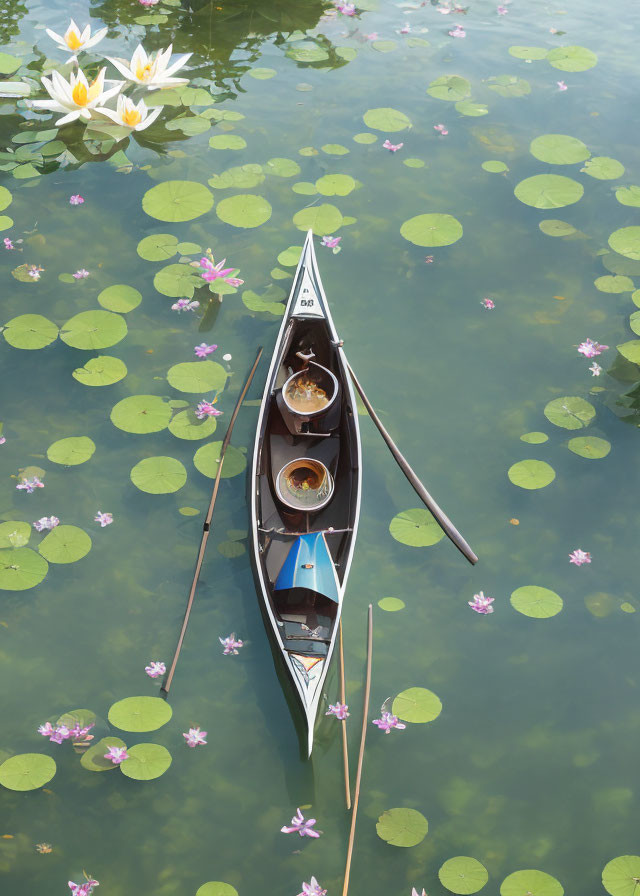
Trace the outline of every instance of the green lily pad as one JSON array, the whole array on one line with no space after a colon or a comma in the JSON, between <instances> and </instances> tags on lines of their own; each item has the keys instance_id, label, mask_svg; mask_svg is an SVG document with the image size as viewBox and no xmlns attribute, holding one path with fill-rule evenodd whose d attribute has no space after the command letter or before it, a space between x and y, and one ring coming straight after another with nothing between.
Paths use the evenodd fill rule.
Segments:
<instances>
[{"instance_id":1,"label":"green lily pad","mask_svg":"<svg viewBox=\"0 0 640 896\"><path fill-rule=\"evenodd\" d=\"M299 165L293 160L285 158L280 158L276 157L271 159L265 164L264 169L266 172L275 176L286 178L298 175L301 170Z\"/></svg>"},{"instance_id":2,"label":"green lily pad","mask_svg":"<svg viewBox=\"0 0 640 896\"><path fill-rule=\"evenodd\" d=\"M244 305L251 311L259 313L269 313L278 316L283 316L285 309L284 304L269 298L265 298L258 295L253 290L245 290L242 294L242 300Z\"/></svg>"},{"instance_id":3,"label":"green lily pad","mask_svg":"<svg viewBox=\"0 0 640 896\"><path fill-rule=\"evenodd\" d=\"M408 37L405 42L407 47L413 48L424 47L429 47L431 46L430 42L422 38L416 37Z\"/></svg>"},{"instance_id":4,"label":"green lily pad","mask_svg":"<svg viewBox=\"0 0 640 896\"><path fill-rule=\"evenodd\" d=\"M164 234L153 234L144 238L138 243L136 251L139 256L144 259L150 261L165 261L173 257L177 253L178 238L170 234Z\"/></svg>"},{"instance_id":5,"label":"green lily pad","mask_svg":"<svg viewBox=\"0 0 640 896\"><path fill-rule=\"evenodd\" d=\"M625 172L625 168L620 162L612 158L606 157L593 157L587 161L581 171L597 179L604 180L610 180L620 178Z\"/></svg>"},{"instance_id":6,"label":"green lily pad","mask_svg":"<svg viewBox=\"0 0 640 896\"><path fill-rule=\"evenodd\" d=\"M604 868L602 874L602 883L604 887L611 896L640 896L640 856L624 855L609 861Z\"/></svg>"},{"instance_id":7,"label":"green lily pad","mask_svg":"<svg viewBox=\"0 0 640 896\"><path fill-rule=\"evenodd\" d=\"M353 138L354 142L364 145L369 145L377 142L379 138L377 135L366 132L356 134Z\"/></svg>"},{"instance_id":8,"label":"green lily pad","mask_svg":"<svg viewBox=\"0 0 640 896\"><path fill-rule=\"evenodd\" d=\"M179 253L184 256L198 254L202 252L202 248L200 244L193 242L186 241L184 242L180 242L177 247Z\"/></svg>"},{"instance_id":9,"label":"green lily pad","mask_svg":"<svg viewBox=\"0 0 640 896\"><path fill-rule=\"evenodd\" d=\"M193 410L185 410L175 415L169 424L169 431L178 438L186 440L199 440L211 436L216 429L217 423L215 417L206 417L200 421Z\"/></svg>"},{"instance_id":10,"label":"green lily pad","mask_svg":"<svg viewBox=\"0 0 640 896\"><path fill-rule=\"evenodd\" d=\"M70 437L53 442L47 450L47 456L50 461L68 466L77 465L85 462L91 458L95 451L96 447L95 443L88 437Z\"/></svg>"},{"instance_id":11,"label":"green lily pad","mask_svg":"<svg viewBox=\"0 0 640 896\"><path fill-rule=\"evenodd\" d=\"M634 291L631 296L632 300L637 307L640 307L640 289Z\"/></svg>"},{"instance_id":12,"label":"green lily pad","mask_svg":"<svg viewBox=\"0 0 640 896\"><path fill-rule=\"evenodd\" d=\"M633 363L640 365L640 340L631 340L615 347L624 358Z\"/></svg>"},{"instance_id":13,"label":"green lily pad","mask_svg":"<svg viewBox=\"0 0 640 896\"><path fill-rule=\"evenodd\" d=\"M317 195L317 190L314 183L309 182L298 182L293 184L291 188L293 192L302 195Z\"/></svg>"},{"instance_id":14,"label":"green lily pad","mask_svg":"<svg viewBox=\"0 0 640 896\"><path fill-rule=\"evenodd\" d=\"M631 330L638 335L640 335L640 310L631 314L630 317L629 322ZM634 299L634 303L637 304L637 303ZM636 298L640 298L640 295Z\"/></svg>"},{"instance_id":15,"label":"green lily pad","mask_svg":"<svg viewBox=\"0 0 640 896\"><path fill-rule=\"evenodd\" d=\"M378 606L383 610L389 612L395 612L404 609L406 605L403 600L393 597L386 597L378 601Z\"/></svg>"},{"instance_id":16,"label":"green lily pad","mask_svg":"<svg viewBox=\"0 0 640 896\"><path fill-rule=\"evenodd\" d=\"M374 130L379 130L388 133L401 131L411 127L412 123L409 117L404 113L398 110L388 107L381 107L367 110L363 115L363 119L366 126Z\"/></svg>"},{"instance_id":17,"label":"green lily pad","mask_svg":"<svg viewBox=\"0 0 640 896\"><path fill-rule=\"evenodd\" d=\"M385 53L394 51L398 45L396 41L390 40L376 40L371 43L371 47L378 52Z\"/></svg>"},{"instance_id":18,"label":"green lily pad","mask_svg":"<svg viewBox=\"0 0 640 896\"><path fill-rule=\"evenodd\" d=\"M428 831L428 822L424 815L415 809L407 808L395 808L384 811L379 817L376 826L376 830L379 837L391 845L402 847L412 847L423 841Z\"/></svg>"},{"instance_id":19,"label":"green lily pad","mask_svg":"<svg viewBox=\"0 0 640 896\"><path fill-rule=\"evenodd\" d=\"M291 246L278 254L277 259L278 263L284 267L295 267L298 263L302 250L302 246Z\"/></svg>"},{"instance_id":20,"label":"green lily pad","mask_svg":"<svg viewBox=\"0 0 640 896\"><path fill-rule=\"evenodd\" d=\"M244 545L238 541L226 540L227 541L220 542L217 547L218 551L225 557L229 559L237 558L245 553L246 549Z\"/></svg>"},{"instance_id":21,"label":"green lily pad","mask_svg":"<svg viewBox=\"0 0 640 896\"><path fill-rule=\"evenodd\" d=\"M574 226L561 220L555 219L545 219L539 223L539 229L545 234L554 237L562 237L571 235L577 232Z\"/></svg>"},{"instance_id":22,"label":"green lily pad","mask_svg":"<svg viewBox=\"0 0 640 896\"><path fill-rule=\"evenodd\" d=\"M509 171L508 166L504 162L497 160L489 160L482 163L482 169L490 173L503 173Z\"/></svg>"},{"instance_id":23,"label":"green lily pad","mask_svg":"<svg viewBox=\"0 0 640 896\"><path fill-rule=\"evenodd\" d=\"M463 234L463 228L460 222L454 217L448 214L423 214L410 218L403 223L400 229L401 235L407 240L415 245L423 247L439 247L451 245L459 240Z\"/></svg>"},{"instance_id":24,"label":"green lily pad","mask_svg":"<svg viewBox=\"0 0 640 896\"><path fill-rule=\"evenodd\" d=\"M223 882L211 881L202 885L196 892L196 896L238 896L237 890L229 884Z\"/></svg>"},{"instance_id":25,"label":"green lily pad","mask_svg":"<svg viewBox=\"0 0 640 896\"><path fill-rule=\"evenodd\" d=\"M48 570L48 564L44 558L34 551L26 547L13 548L0 550L0 590L20 591L34 587L44 579Z\"/></svg>"},{"instance_id":26,"label":"green lily pad","mask_svg":"<svg viewBox=\"0 0 640 896\"><path fill-rule=\"evenodd\" d=\"M303 147L298 151L300 156L307 157L311 157L319 154L319 151L313 147Z\"/></svg>"},{"instance_id":27,"label":"green lily pad","mask_svg":"<svg viewBox=\"0 0 640 896\"><path fill-rule=\"evenodd\" d=\"M165 125L168 130L179 130L187 136L193 136L204 133L210 129L211 125L211 121L199 115L189 115L177 118L170 121Z\"/></svg>"},{"instance_id":28,"label":"green lily pad","mask_svg":"<svg viewBox=\"0 0 640 896\"><path fill-rule=\"evenodd\" d=\"M607 293L620 293L634 290L634 282L628 277L620 275L606 275L595 279L594 284L598 290Z\"/></svg>"},{"instance_id":29,"label":"green lily pad","mask_svg":"<svg viewBox=\"0 0 640 896\"><path fill-rule=\"evenodd\" d=\"M635 613L636 609L633 605L628 602L623 602L620 606L620 610L626 613Z\"/></svg>"},{"instance_id":30,"label":"green lily pad","mask_svg":"<svg viewBox=\"0 0 640 896\"><path fill-rule=\"evenodd\" d=\"M11 319L4 327L2 332L6 341L15 348L31 350L41 349L55 341L58 336L58 327L51 321L39 314L24 314Z\"/></svg>"},{"instance_id":31,"label":"green lily pad","mask_svg":"<svg viewBox=\"0 0 640 896\"><path fill-rule=\"evenodd\" d=\"M0 55L0 74L7 75L12 75L19 69L22 64L22 59L7 53L3 52Z\"/></svg>"},{"instance_id":32,"label":"green lily pad","mask_svg":"<svg viewBox=\"0 0 640 896\"><path fill-rule=\"evenodd\" d=\"M56 770L56 764L53 758L44 754L34 753L26 753L13 756L3 762L0 766L0 784L9 790L20 791L30 791L42 787L54 777Z\"/></svg>"},{"instance_id":33,"label":"green lily pad","mask_svg":"<svg viewBox=\"0 0 640 896\"><path fill-rule=\"evenodd\" d=\"M318 192L326 196L345 196L352 192L356 186L356 182L354 178L349 175L339 174L329 174L321 177L316 181L315 186Z\"/></svg>"},{"instance_id":34,"label":"green lily pad","mask_svg":"<svg viewBox=\"0 0 640 896\"><path fill-rule=\"evenodd\" d=\"M110 385L120 381L127 375L127 368L123 361L117 358L109 356L98 356L87 361L83 367L76 368L71 375L84 385L96 387Z\"/></svg>"},{"instance_id":35,"label":"green lily pad","mask_svg":"<svg viewBox=\"0 0 640 896\"><path fill-rule=\"evenodd\" d=\"M198 471L209 478L216 479L222 445L222 441L214 441L199 448L194 455L194 464ZM226 449L223 464L221 478L230 478L243 472L246 467L246 456L238 449L230 445Z\"/></svg>"},{"instance_id":36,"label":"green lily pad","mask_svg":"<svg viewBox=\"0 0 640 896\"><path fill-rule=\"evenodd\" d=\"M636 185L632 185L626 188L617 188L615 194L616 198L621 204L632 207L640 207L640 186Z\"/></svg>"},{"instance_id":37,"label":"green lily pad","mask_svg":"<svg viewBox=\"0 0 640 896\"><path fill-rule=\"evenodd\" d=\"M527 443L534 444L540 444L548 441L548 437L545 433L541 432L534 431L532 432L526 433L520 436L520 440Z\"/></svg>"},{"instance_id":38,"label":"green lily pad","mask_svg":"<svg viewBox=\"0 0 640 896\"><path fill-rule=\"evenodd\" d=\"M245 139L238 135L226 133L228 134L216 134L209 139L209 145L212 149L223 150L232 150L236 151L246 148L247 144Z\"/></svg>"},{"instance_id":39,"label":"green lily pad","mask_svg":"<svg viewBox=\"0 0 640 896\"><path fill-rule=\"evenodd\" d=\"M489 108L486 104L478 103L474 103L470 101L464 100L455 103L455 108L458 113L468 117L481 117L489 113Z\"/></svg>"},{"instance_id":40,"label":"green lily pad","mask_svg":"<svg viewBox=\"0 0 640 896\"><path fill-rule=\"evenodd\" d=\"M275 69L264 67L257 67L250 69L247 73L249 76L257 80L266 80L274 77L277 73Z\"/></svg>"},{"instance_id":41,"label":"green lily pad","mask_svg":"<svg viewBox=\"0 0 640 896\"><path fill-rule=\"evenodd\" d=\"M519 182L514 189L515 197L525 204L540 209L547 209L563 207L573 204L580 200L584 193L584 188L579 182L564 176L549 174L544 174L527 178Z\"/></svg>"},{"instance_id":42,"label":"green lily pad","mask_svg":"<svg viewBox=\"0 0 640 896\"><path fill-rule=\"evenodd\" d=\"M11 203L13 198L12 194L6 187L2 186L0 188L0 211L4 211Z\"/></svg>"},{"instance_id":43,"label":"green lily pad","mask_svg":"<svg viewBox=\"0 0 640 896\"><path fill-rule=\"evenodd\" d=\"M94 350L110 347L121 341L127 335L128 329L125 319L119 315L105 310L93 310L79 313L67 321L62 327L60 334L62 341L73 348Z\"/></svg>"},{"instance_id":44,"label":"green lily pad","mask_svg":"<svg viewBox=\"0 0 640 896\"><path fill-rule=\"evenodd\" d=\"M435 693L425 688L419 687L413 687L403 691L394 698L392 706L392 713L402 720L412 723L426 723L432 721L438 717L442 710L442 703Z\"/></svg>"},{"instance_id":45,"label":"green lily pad","mask_svg":"<svg viewBox=\"0 0 640 896\"><path fill-rule=\"evenodd\" d=\"M350 47L336 47L335 50L336 54L339 58L344 59L347 61L353 61L357 56L357 49Z\"/></svg>"},{"instance_id":46,"label":"green lily pad","mask_svg":"<svg viewBox=\"0 0 640 896\"><path fill-rule=\"evenodd\" d=\"M593 437L577 437L572 439L567 443L567 447L574 453L580 456L590 459L598 459L606 457L610 453L611 447L611 443L604 439L591 436Z\"/></svg>"},{"instance_id":47,"label":"green lily pad","mask_svg":"<svg viewBox=\"0 0 640 896\"><path fill-rule=\"evenodd\" d=\"M218 391L223 388L227 378L227 373L224 367L217 362L209 360L200 360L191 362L182 362L171 367L167 374L167 379L170 385L179 391L187 393L202 393L210 391Z\"/></svg>"},{"instance_id":48,"label":"green lily pad","mask_svg":"<svg viewBox=\"0 0 640 896\"><path fill-rule=\"evenodd\" d=\"M180 298L185 297L192 298L195 290L204 285L200 274L195 268L188 264L172 263L162 268L155 274L153 282L156 290L163 295L173 298Z\"/></svg>"},{"instance_id":49,"label":"green lily pad","mask_svg":"<svg viewBox=\"0 0 640 896\"><path fill-rule=\"evenodd\" d=\"M38 549L40 553L48 562L64 564L76 562L88 554L92 546L91 538L85 531L75 526L62 524L56 527L49 532L40 544Z\"/></svg>"},{"instance_id":50,"label":"green lily pad","mask_svg":"<svg viewBox=\"0 0 640 896\"><path fill-rule=\"evenodd\" d=\"M515 58L526 60L538 61L546 58L548 54L548 49L541 47L515 45L508 48L509 54Z\"/></svg>"},{"instance_id":51,"label":"green lily pad","mask_svg":"<svg viewBox=\"0 0 640 896\"><path fill-rule=\"evenodd\" d=\"M422 159L414 158L403 158L403 163L406 167L413 168L421 168L425 167L425 163Z\"/></svg>"},{"instance_id":52,"label":"green lily pad","mask_svg":"<svg viewBox=\"0 0 640 896\"><path fill-rule=\"evenodd\" d=\"M517 76L505 75L490 77L488 87L503 97L519 97L527 95L531 92L530 82Z\"/></svg>"},{"instance_id":53,"label":"green lily pad","mask_svg":"<svg viewBox=\"0 0 640 896\"><path fill-rule=\"evenodd\" d=\"M457 894L474 894L484 887L488 880L488 872L481 862L472 857L458 856L448 860L439 868L438 875L441 882L450 892Z\"/></svg>"},{"instance_id":54,"label":"green lily pad","mask_svg":"<svg viewBox=\"0 0 640 896\"><path fill-rule=\"evenodd\" d=\"M80 763L84 769L94 772L100 772L115 770L119 765L113 763L110 759L106 759L105 755L111 747L125 748L126 744L120 738L109 736L102 739L95 744L89 747L81 756Z\"/></svg>"},{"instance_id":55,"label":"green lily pad","mask_svg":"<svg viewBox=\"0 0 640 896\"><path fill-rule=\"evenodd\" d=\"M583 142L577 138L561 134L546 134L534 139L531 143L529 148L532 155L541 161L551 164L565 165L578 163L589 159L591 152Z\"/></svg>"},{"instance_id":56,"label":"green lily pad","mask_svg":"<svg viewBox=\"0 0 640 896\"><path fill-rule=\"evenodd\" d=\"M510 600L513 607L522 614L534 618L549 618L558 614L563 609L563 602L561 597L551 590L538 586L522 586L512 592Z\"/></svg>"},{"instance_id":57,"label":"green lily pad","mask_svg":"<svg viewBox=\"0 0 640 896\"><path fill-rule=\"evenodd\" d=\"M586 427L595 416L595 408L586 400L576 396L565 396L551 401L544 407L544 414L551 423L562 428L573 430Z\"/></svg>"},{"instance_id":58,"label":"green lily pad","mask_svg":"<svg viewBox=\"0 0 640 896\"><path fill-rule=\"evenodd\" d=\"M547 57L548 62L555 68L563 71L576 72L584 71L589 69L596 65L598 60L597 55L585 47L572 45L554 48L548 52Z\"/></svg>"},{"instance_id":59,"label":"green lily pad","mask_svg":"<svg viewBox=\"0 0 640 896\"><path fill-rule=\"evenodd\" d=\"M511 466L508 471L508 477L513 484L525 489L531 490L545 487L551 483L555 478L555 472L551 466L545 462L533 459L528 459L516 463Z\"/></svg>"},{"instance_id":60,"label":"green lily pad","mask_svg":"<svg viewBox=\"0 0 640 896\"><path fill-rule=\"evenodd\" d=\"M537 870L521 870L507 876L500 886L500 896L563 896L564 890L559 881L550 875Z\"/></svg>"},{"instance_id":61,"label":"green lily pad","mask_svg":"<svg viewBox=\"0 0 640 896\"><path fill-rule=\"evenodd\" d=\"M471 86L469 80L457 75L446 75L438 78L431 82L427 89L427 93L433 97L442 100L454 102L458 102L467 99L471 94Z\"/></svg>"},{"instance_id":62,"label":"green lily pad","mask_svg":"<svg viewBox=\"0 0 640 896\"><path fill-rule=\"evenodd\" d=\"M117 284L104 289L98 296L98 301L101 306L106 309L113 312L126 313L136 308L142 300L142 295L137 289L123 284Z\"/></svg>"},{"instance_id":63,"label":"green lily pad","mask_svg":"<svg viewBox=\"0 0 640 896\"><path fill-rule=\"evenodd\" d=\"M0 524L0 549L24 547L28 542L31 535L31 525L23 521L7 521Z\"/></svg>"},{"instance_id":64,"label":"green lily pad","mask_svg":"<svg viewBox=\"0 0 640 896\"><path fill-rule=\"evenodd\" d=\"M343 220L342 214L338 208L331 204L325 203L300 210L293 217L293 222L298 229L304 231L312 229L315 235L321 236L333 234L342 226Z\"/></svg>"},{"instance_id":65,"label":"green lily pad","mask_svg":"<svg viewBox=\"0 0 640 896\"><path fill-rule=\"evenodd\" d=\"M110 415L111 422L118 428L126 432L135 433L145 433L158 432L167 427L172 415L172 408L162 397L151 395L135 395L121 400L112 409Z\"/></svg>"},{"instance_id":66,"label":"green lily pad","mask_svg":"<svg viewBox=\"0 0 640 896\"><path fill-rule=\"evenodd\" d=\"M300 63L314 63L327 61L329 58L329 54L324 48L316 46L309 42L301 42L286 50L286 56Z\"/></svg>"},{"instance_id":67,"label":"green lily pad","mask_svg":"<svg viewBox=\"0 0 640 896\"><path fill-rule=\"evenodd\" d=\"M238 228L254 228L263 224L271 218L272 208L270 204L264 197L251 194L240 194L220 200L216 208L216 212L221 221Z\"/></svg>"},{"instance_id":68,"label":"green lily pad","mask_svg":"<svg viewBox=\"0 0 640 896\"><path fill-rule=\"evenodd\" d=\"M180 507L178 512L184 516L190 517L199 515L200 511L196 508L190 507L191 506Z\"/></svg>"},{"instance_id":69,"label":"green lily pad","mask_svg":"<svg viewBox=\"0 0 640 896\"><path fill-rule=\"evenodd\" d=\"M29 275L29 271L32 266L25 263L18 266L10 272L13 277L20 282L35 285L39 280Z\"/></svg>"},{"instance_id":70,"label":"green lily pad","mask_svg":"<svg viewBox=\"0 0 640 896\"><path fill-rule=\"evenodd\" d=\"M143 210L151 217L167 222L182 222L191 220L201 216L212 208L214 201L213 196L209 189L201 183L184 180L173 180L160 183L149 189L144 195L142 201Z\"/></svg>"},{"instance_id":71,"label":"green lily pad","mask_svg":"<svg viewBox=\"0 0 640 896\"><path fill-rule=\"evenodd\" d=\"M327 154L332 155L340 156L348 154L350 151L349 149L341 144L324 144L320 149Z\"/></svg>"},{"instance_id":72,"label":"green lily pad","mask_svg":"<svg viewBox=\"0 0 640 896\"><path fill-rule=\"evenodd\" d=\"M150 743L143 743L135 745L128 749L128 757L120 765L120 769L125 776L135 780L150 780L160 777L170 766L172 762L171 753L163 746Z\"/></svg>"},{"instance_id":73,"label":"green lily pad","mask_svg":"<svg viewBox=\"0 0 640 896\"><path fill-rule=\"evenodd\" d=\"M156 456L143 459L132 468L130 475L132 482L139 490L151 494L163 494L174 493L183 487L187 479L187 472L183 464L175 458L164 456Z\"/></svg>"},{"instance_id":74,"label":"green lily pad","mask_svg":"<svg viewBox=\"0 0 640 896\"><path fill-rule=\"evenodd\" d=\"M640 226L635 225L623 228L617 230L611 234L608 241L611 248L616 252L621 255L634 260L640 260Z\"/></svg>"},{"instance_id":75,"label":"green lily pad","mask_svg":"<svg viewBox=\"0 0 640 896\"><path fill-rule=\"evenodd\" d=\"M128 732L147 732L159 729L172 718L172 708L164 699L157 697L139 696L126 698L113 704L109 710L108 715L109 722L115 727Z\"/></svg>"},{"instance_id":76,"label":"green lily pad","mask_svg":"<svg viewBox=\"0 0 640 896\"><path fill-rule=\"evenodd\" d=\"M404 511L394 517L389 526L390 533L394 539L404 544L417 547L429 546L437 543L444 537L444 533L431 514L426 509L418 508Z\"/></svg>"}]
</instances>

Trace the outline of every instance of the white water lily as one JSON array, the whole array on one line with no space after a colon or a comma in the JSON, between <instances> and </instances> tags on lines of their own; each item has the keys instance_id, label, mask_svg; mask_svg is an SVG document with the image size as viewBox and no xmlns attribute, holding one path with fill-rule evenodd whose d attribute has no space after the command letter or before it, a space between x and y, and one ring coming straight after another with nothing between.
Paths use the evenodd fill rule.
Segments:
<instances>
[{"instance_id":1,"label":"white water lily","mask_svg":"<svg viewBox=\"0 0 640 896\"><path fill-rule=\"evenodd\" d=\"M162 110L162 105L150 112L142 99L137 105L129 98L123 95L119 95L117 102L117 107L116 111L102 107L96 108L96 112L103 114L112 120L117 124L131 129L135 131L142 131L154 122Z\"/></svg>"},{"instance_id":2,"label":"white water lily","mask_svg":"<svg viewBox=\"0 0 640 896\"><path fill-rule=\"evenodd\" d=\"M50 38L56 42L61 49L73 51L71 59L75 58L76 54L81 50L85 50L95 45L104 38L108 30L106 27L96 32L92 38L91 33L91 27L89 24L81 31L75 23L72 18L69 26L63 37L47 27L46 32Z\"/></svg>"},{"instance_id":3,"label":"white water lily","mask_svg":"<svg viewBox=\"0 0 640 896\"><path fill-rule=\"evenodd\" d=\"M106 69L104 66L90 84L81 69L70 75L70 81L66 81L57 71L53 71L51 79L42 76L42 83L51 97L51 100L34 100L29 103L33 108L66 113L54 123L59 126L66 124L80 118L87 120L91 119L91 112L99 105L104 103L119 92L124 82L119 81L111 88L104 90L105 74Z\"/></svg>"},{"instance_id":4,"label":"white water lily","mask_svg":"<svg viewBox=\"0 0 640 896\"><path fill-rule=\"evenodd\" d=\"M192 54L190 53L180 56L173 64L169 65L172 52L172 44L167 48L148 55L140 43L132 55L130 64L121 59L106 57L126 79L151 90L184 85L188 83L188 79L172 77L178 70L183 67Z\"/></svg>"}]
</instances>

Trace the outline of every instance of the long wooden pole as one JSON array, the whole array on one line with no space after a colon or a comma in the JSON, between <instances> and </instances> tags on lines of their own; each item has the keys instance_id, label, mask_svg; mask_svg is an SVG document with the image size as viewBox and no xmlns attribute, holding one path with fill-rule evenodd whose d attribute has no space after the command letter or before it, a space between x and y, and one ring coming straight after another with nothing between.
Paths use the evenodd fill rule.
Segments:
<instances>
[{"instance_id":1,"label":"long wooden pole","mask_svg":"<svg viewBox=\"0 0 640 896\"><path fill-rule=\"evenodd\" d=\"M342 896L348 896L349 882L359 799L368 719L370 691L372 658L372 635L373 627L372 604L368 608L367 666L366 673L363 719L359 754L352 812L351 825L348 844L347 857Z\"/></svg>"},{"instance_id":2,"label":"long wooden pole","mask_svg":"<svg viewBox=\"0 0 640 896\"><path fill-rule=\"evenodd\" d=\"M166 696L170 689L186 632L204 557L207 542L211 526L211 522L218 492L225 454L230 441L234 425L241 406L249 388L262 354L262 348L259 348L256 358L239 396L228 426L221 448L218 468L216 474L210 502L203 527L203 532L190 591L181 628L172 662L161 686L161 690Z\"/></svg>"},{"instance_id":3,"label":"long wooden pole","mask_svg":"<svg viewBox=\"0 0 640 896\"><path fill-rule=\"evenodd\" d=\"M348 811L351 807L350 783L348 755L347 726L346 718L342 720L342 733L343 755L344 777L346 805ZM341 618L339 625L340 693L340 700L343 706L346 702L345 675L342 624Z\"/></svg>"},{"instance_id":4,"label":"long wooden pole","mask_svg":"<svg viewBox=\"0 0 640 896\"><path fill-rule=\"evenodd\" d=\"M371 405L362 387L349 363L343 354L350 375L357 390L371 418L391 452L394 458L409 482L447 536L464 556L473 564L477 563L478 557L444 512L429 493L397 447Z\"/></svg>"}]
</instances>

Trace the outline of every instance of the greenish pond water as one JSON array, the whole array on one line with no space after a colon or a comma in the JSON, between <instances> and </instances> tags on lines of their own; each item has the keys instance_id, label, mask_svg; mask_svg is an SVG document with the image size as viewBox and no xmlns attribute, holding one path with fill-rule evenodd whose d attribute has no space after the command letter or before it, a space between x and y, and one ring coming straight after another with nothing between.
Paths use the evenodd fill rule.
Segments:
<instances>
[{"instance_id":1,"label":"greenish pond water","mask_svg":"<svg viewBox=\"0 0 640 896\"><path fill-rule=\"evenodd\" d=\"M35 588L2 591L0 618L1 758L40 752L56 759L56 777L29 793L0 788L2 894L63 893L86 872L100 881L99 896L192 896L206 881L225 881L242 896L258 892L296 896L313 874L331 896L341 892L349 818L343 807L341 735L336 719L321 717L312 762L301 760L297 734L260 613L246 548L245 472L223 479L192 619L170 696L173 719L153 733L127 734L105 722L111 705L125 697L159 695L143 668L152 660L171 661L213 481L193 466L196 449L221 437L258 345L266 351L232 442L250 455L257 408L280 317L264 304L284 300L294 268L276 257L305 238L304 208L331 204L328 229L316 217L317 252L324 285L351 363L401 449L481 559L472 569L446 539L426 548L398 543L388 531L394 516L419 504L368 419L361 417L364 461L363 515L343 614L353 777L361 722L367 605L375 606L371 720L385 700L410 687L429 688L443 701L439 718L385 735L370 723L351 885L352 894L409 896L411 888L444 895L437 870L451 856L475 856L489 871L488 894L519 869L538 869L557 878L568 893L602 893L601 870L613 857L638 852L637 744L640 734L637 590L638 477L639 349L629 322L640 265L638 178L634 4L511 2L501 16L492 2L472 0L466 13L441 15L433 4L365 2L352 17L317 3L166 2L147 10L132 0L1 4L2 51L22 59L20 70L0 55L4 78L31 80L36 98L40 74L67 59L43 29L64 33L69 18L110 32L79 60L94 77L103 54L129 58L137 44L194 54L182 71L198 92L166 91L158 121L129 140L73 122L54 133L58 117L7 98L0 106L2 184L13 194L0 222L16 248L2 249L2 323L34 313L61 327L77 314L101 308L97 296L114 283L136 288L143 300L126 314L127 336L93 352L56 340L38 350L16 349L10 326L1 340L3 437L0 520L32 522L50 514L89 533L93 548L76 563L53 563ZM217 343L211 359L231 376L216 405L224 414L208 440L185 440L168 430L128 433L110 422L111 408L132 395L153 395L194 405L213 391L179 391L166 380L171 366L195 361L194 345ZM169 771L151 782L88 771L69 743L57 745L37 734L38 726L80 706L99 716L95 734L163 745L173 754ZM196 290L197 312L170 310L185 292L165 266L198 259L207 247L239 270L245 284L219 303L206 288ZM143 211L142 198L155 185L182 179L208 186L215 205L190 221L162 221ZM130 472L143 458L170 456L185 466L187 481L175 494L146 494L131 483ZM379 814L396 806L419 810L429 821L428 835L409 849L386 844L375 833ZM423 214L452 215L465 232L448 246L416 245L399 233L403 222ZM233 226L217 214L221 201L245 193L267 199L271 214L259 227ZM510 605L512 591L535 584L561 595L563 610L551 618L530 618ZM109 386L85 386L72 372L102 354L122 360L128 375ZM47 458L51 443L75 435L94 440L94 456L75 467ZM528 458L551 465L556 477L542 489L521 489L506 472ZM583 186L583 197L565 207L565 193L581 189L545 179L528 205L513 194L518 183L538 175L559 175ZM137 243L156 233L194 244L154 262L139 257ZM318 841L279 833L298 807L318 820ZM359 183L348 195L321 195L313 185L326 174L348 175ZM368 127L362 116L381 107L403 112L402 130ZM606 457L580 457L566 443L582 436L611 443ZM45 489L18 490L21 469L44 470ZM476 615L467 604L480 591L495 598L493 616ZM182 733L197 725L208 732L208 745L187 750ZM233 632L246 643L237 656L224 656L218 639ZM587 339L612 346L590 361L576 350ZM11 276L21 264L45 268L36 282ZM390 595L406 603L400 612L384 612L377 602ZM320 246L320 234L341 235L340 254ZM568 561L576 548L591 553L592 563L578 567ZM224 136L240 137L240 149L214 148ZM554 399L562 399L556 423L543 414ZM539 445L520 440L529 431L548 434ZM564 141L530 142L549 133L576 138ZM111 512L114 524L100 528L96 512ZM496 174L481 167L491 159L508 166ZM583 172L588 155L609 161ZM326 700L339 697L333 669ZM31 529L29 547L36 550L44 536ZM458 23L467 37L448 36Z\"/></svg>"}]
</instances>

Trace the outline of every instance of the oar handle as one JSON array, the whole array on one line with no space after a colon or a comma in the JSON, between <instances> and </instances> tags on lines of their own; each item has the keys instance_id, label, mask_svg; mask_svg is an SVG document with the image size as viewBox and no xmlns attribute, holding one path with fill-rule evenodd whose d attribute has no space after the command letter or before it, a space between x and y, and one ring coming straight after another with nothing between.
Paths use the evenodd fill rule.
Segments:
<instances>
[{"instance_id":1,"label":"oar handle","mask_svg":"<svg viewBox=\"0 0 640 896\"><path fill-rule=\"evenodd\" d=\"M432 497L395 444L371 405L342 348L339 347L352 380L370 416L390 450L393 456L409 482L447 536L466 558L473 564L478 561L478 557L438 504Z\"/></svg>"}]
</instances>

